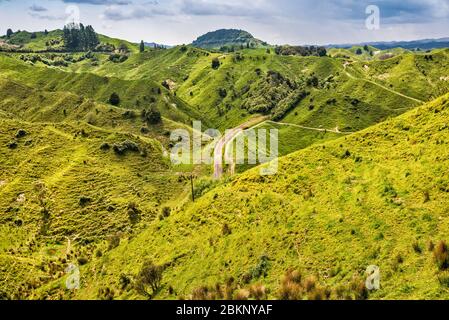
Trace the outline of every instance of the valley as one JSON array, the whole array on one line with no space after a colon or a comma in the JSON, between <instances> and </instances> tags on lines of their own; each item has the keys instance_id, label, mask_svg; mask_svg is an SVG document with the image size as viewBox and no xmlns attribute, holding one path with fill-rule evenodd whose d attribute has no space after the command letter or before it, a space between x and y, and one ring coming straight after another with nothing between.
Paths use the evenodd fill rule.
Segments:
<instances>
[{"instance_id":1,"label":"valley","mask_svg":"<svg viewBox=\"0 0 449 320\"><path fill-rule=\"evenodd\" d=\"M67 50L63 30L30 33L25 31L0 38L0 299L138 299L239 299L441 299L447 296L448 284L447 233L449 113L449 48L421 51L393 48L382 50L373 47L325 48L271 46L246 32L232 29L208 33L189 45L147 47L97 34L98 43L88 50ZM279 171L274 175L260 176L260 165L237 164L228 150L243 129L277 129L279 134ZM232 130L214 143L204 143L216 160L213 165L172 164L169 152L176 142L169 137L175 129L193 133L193 121L201 121L202 129ZM368 293L363 286L366 268L374 264L382 269L382 289ZM67 291L67 266L74 263L80 270L80 289ZM144 272L158 274L149 284ZM217 159L229 159L230 165L220 163Z\"/></svg>"}]
</instances>

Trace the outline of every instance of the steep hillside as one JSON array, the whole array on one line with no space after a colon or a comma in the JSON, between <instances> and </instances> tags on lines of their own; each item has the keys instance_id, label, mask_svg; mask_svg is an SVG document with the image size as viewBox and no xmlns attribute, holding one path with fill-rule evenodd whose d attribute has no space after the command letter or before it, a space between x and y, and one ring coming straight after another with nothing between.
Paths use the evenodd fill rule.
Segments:
<instances>
[{"instance_id":1,"label":"steep hillside","mask_svg":"<svg viewBox=\"0 0 449 320\"><path fill-rule=\"evenodd\" d=\"M1 214L0 241L1 279L8 279L7 286L2 282L0 289L0 297L26 298L31 293L28 288L41 286L64 274L67 261L75 260L82 265L95 256L97 248L102 251L105 242L114 247L123 238L131 237L159 215L161 208L175 197L179 197L188 186L179 176L172 171L170 161L164 157L159 143L149 138L90 126L86 124L50 124L1 119L0 140L0 210Z\"/></svg>"},{"instance_id":2,"label":"steep hillside","mask_svg":"<svg viewBox=\"0 0 449 320\"><path fill-rule=\"evenodd\" d=\"M370 294L370 298L444 298L447 294L447 272L439 270L431 249L441 240L446 240L449 229L447 207L449 200L449 181L446 174L449 168L448 137L449 95L437 100L397 118L347 137L309 148L281 159L278 173L274 176L262 177L258 167L213 190L193 204L171 214L168 218L153 223L141 234L82 267L82 289L74 294L71 298L97 298L107 290L115 298L143 298L129 285L123 285L122 278L134 282L144 259L150 259L159 265L164 265L163 286L156 298L188 297L197 287L224 283L231 275L241 289L252 283L263 283L270 297L279 297L280 279L287 269L294 268L306 275L315 275L318 283L335 287L348 285L356 274L364 278L364 272L369 265L378 265L381 271L381 289ZM38 291L42 295L63 294L62 282L55 282L52 286ZM338 291L330 297L338 297Z\"/></svg>"},{"instance_id":3,"label":"steep hillside","mask_svg":"<svg viewBox=\"0 0 449 320\"><path fill-rule=\"evenodd\" d=\"M166 90L163 86L148 79L134 80L124 80L119 78L100 76L90 73L73 73L43 66L32 66L19 60L0 55L0 75L11 80L24 84L28 86L49 91L64 91L74 93L83 97L87 97L104 104L109 102L112 93L118 94L120 99L119 106L123 108L134 109L138 113L143 109L155 108L160 111L162 115L171 120L187 124L191 124L191 119L202 119L202 116L181 100Z\"/></svg>"}]
</instances>

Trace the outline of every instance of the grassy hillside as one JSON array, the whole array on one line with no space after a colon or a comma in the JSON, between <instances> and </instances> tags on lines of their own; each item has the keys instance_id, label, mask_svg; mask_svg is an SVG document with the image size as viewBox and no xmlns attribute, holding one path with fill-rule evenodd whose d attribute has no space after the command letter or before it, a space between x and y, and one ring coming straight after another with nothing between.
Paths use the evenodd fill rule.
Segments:
<instances>
[{"instance_id":1,"label":"grassy hillside","mask_svg":"<svg viewBox=\"0 0 449 320\"><path fill-rule=\"evenodd\" d=\"M59 124L32 123L22 121L1 119L0 148L1 157L0 166L0 209L2 213L0 235L0 257L2 261L1 278L8 281L8 285L1 284L1 297L28 298L29 286L40 286L60 276L64 270L66 261L72 259L84 261L92 258L97 247L104 242L119 241L123 237L130 237L158 216L163 205L182 193L188 185L172 171L170 161L163 156L160 144L149 138L90 126L84 123L74 124L63 123Z\"/></svg>"},{"instance_id":2,"label":"grassy hillside","mask_svg":"<svg viewBox=\"0 0 449 320\"><path fill-rule=\"evenodd\" d=\"M253 283L262 283L271 298L279 297L280 279L289 267L299 270L305 275L314 275L319 283L335 288L340 285L347 286L357 274L364 278L364 271L370 264L379 265L381 272L381 290L371 293L370 298L402 299L425 298L444 298L447 294L446 283L447 273L438 269L432 254L427 248L441 240L447 240L448 225L445 221L448 198L448 181L444 173L448 170L448 137L449 95L399 117L353 135L310 148L281 159L278 175L263 178L256 168L211 191L194 204L172 213L170 217L153 223L141 234L91 262L82 268L82 289L71 298L99 298L108 287L115 298L142 298L131 285L121 287L121 279L125 277L133 282L145 258L165 266L162 289L156 298L186 297L200 286L224 283L231 275L240 288L244 288ZM52 286L38 291L41 295L62 294L61 282L54 282Z\"/></svg>"},{"instance_id":3,"label":"grassy hillside","mask_svg":"<svg viewBox=\"0 0 449 320\"><path fill-rule=\"evenodd\" d=\"M117 78L100 76L90 73L81 73L77 74L63 71L56 68L50 68L43 66L33 66L18 60L4 56L0 56L0 75L13 81L19 82L31 87L42 89L48 91L62 91L74 93L80 96L90 98L103 104L108 103L112 93L117 93L120 98L119 106L123 108L134 109L137 114L143 109L155 108L160 111L162 115L171 120L187 124L191 124L191 119L202 119L202 117L185 103L170 93L160 85L148 79L136 80L125 80Z\"/></svg>"},{"instance_id":4,"label":"grassy hillside","mask_svg":"<svg viewBox=\"0 0 449 320\"><path fill-rule=\"evenodd\" d=\"M25 31L15 32L9 39L5 36L0 37L1 40L10 45L17 46L21 49L28 51L40 52L48 50L52 51L57 50L64 50L63 31L59 29L46 32L43 31L39 32L31 32ZM104 35L98 35L100 43L114 45L115 48L119 48L121 45L125 45L129 50L131 52L135 53L139 52L139 45L124 40L108 37Z\"/></svg>"},{"instance_id":5,"label":"grassy hillside","mask_svg":"<svg viewBox=\"0 0 449 320\"><path fill-rule=\"evenodd\" d=\"M367 60L362 57L356 58L335 55L330 51L331 57L278 56L271 50L262 49L244 50L227 54L212 53L188 46L180 46L166 50L150 50L142 54L132 54L124 63L115 63L109 60L107 55L96 54L93 58L74 57L67 67L56 67L66 72L55 71L55 67L35 69L3 58L3 74L32 86L43 85L46 90L62 90L84 95L104 103L113 91L117 91L122 99L122 107L137 109L154 105L169 119L187 124L193 119L201 119L205 127L212 127L223 130L235 127L259 113L268 114L272 119L292 124L314 128L346 132L357 131L403 113L446 92L449 88L446 77L449 71L449 57L446 50L436 50L430 53L415 53L390 50L394 57L385 60L376 58L387 53L379 53L372 48L353 48L349 50L340 49L357 56L356 51L360 49L368 55L372 51L375 58ZM304 147L304 140L289 139L293 144L290 149L297 150ZM212 62L216 58L220 63L219 68L212 68ZM36 61L35 66L44 67L42 63ZM161 89L162 95L154 94ZM310 141L324 141L306 138Z\"/></svg>"}]
</instances>

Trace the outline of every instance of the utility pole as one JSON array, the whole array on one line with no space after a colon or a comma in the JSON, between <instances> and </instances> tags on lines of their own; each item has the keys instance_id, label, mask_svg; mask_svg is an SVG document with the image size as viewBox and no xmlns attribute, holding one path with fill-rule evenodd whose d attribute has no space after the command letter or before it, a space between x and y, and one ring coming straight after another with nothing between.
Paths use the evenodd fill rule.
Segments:
<instances>
[{"instance_id":1,"label":"utility pole","mask_svg":"<svg viewBox=\"0 0 449 320\"><path fill-rule=\"evenodd\" d=\"M190 177L191 185L191 189L192 201L195 202L194 188L193 179L193 173Z\"/></svg>"}]
</instances>

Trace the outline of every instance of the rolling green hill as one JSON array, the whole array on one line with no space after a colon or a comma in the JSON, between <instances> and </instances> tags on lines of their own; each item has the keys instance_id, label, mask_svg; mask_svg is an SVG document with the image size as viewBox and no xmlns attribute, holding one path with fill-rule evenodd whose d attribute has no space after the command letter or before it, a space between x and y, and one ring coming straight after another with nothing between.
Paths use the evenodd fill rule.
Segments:
<instances>
[{"instance_id":1,"label":"rolling green hill","mask_svg":"<svg viewBox=\"0 0 449 320\"><path fill-rule=\"evenodd\" d=\"M368 265L380 266L382 289L371 293L368 298L443 298L447 295L449 274L441 264L448 253L441 241L447 239L448 168L449 48L417 53L401 49L378 50L373 47L329 50L327 57L277 55L275 51L241 30L223 30L201 36L194 44L165 49L147 49L141 54L136 44L99 35L100 41L119 47L124 43L131 52L41 52L61 49L61 30L48 32L16 32L8 39L0 38L0 45L33 52L0 52L0 298L31 299L186 299L231 298L360 299L368 297L362 286ZM173 145L169 134L176 129L191 131L192 120L201 120L203 128L232 129L250 123L261 129L279 129L280 165L277 176L259 176L259 168L247 165L237 167L238 175L212 181L212 166L172 166L166 150ZM160 290L149 295L139 290L141 267L150 260L164 272ZM81 267L81 290L65 290L67 264L74 263ZM162 114L154 124L148 118L149 111ZM195 203L191 202L190 175L194 180ZM234 46L233 52L217 52L221 46ZM120 100L110 98L115 92Z\"/></svg>"},{"instance_id":2,"label":"rolling green hill","mask_svg":"<svg viewBox=\"0 0 449 320\"><path fill-rule=\"evenodd\" d=\"M145 258L165 267L162 289L156 299L187 297L199 287L224 283L231 275L241 289L255 283L263 283L270 298L279 297L280 278L290 267L307 275L315 275L317 282L332 288L348 285L356 275L363 277L364 271L369 265L379 265L381 272L381 289L371 294L370 298L396 299L445 298L447 287L438 279L447 279L448 273L439 270L427 248L431 244L447 239L448 226L445 221L448 198L448 181L444 173L448 170L448 136L449 95L399 117L353 135L310 148L281 159L278 174L269 178L261 176L256 168L211 191L195 203L173 212L170 217L153 223L144 232L82 268L82 289L71 298L99 298L98 294L109 288L116 298L144 298L129 286L121 287L119 274L134 280ZM40 294L63 293L56 283Z\"/></svg>"}]
</instances>

